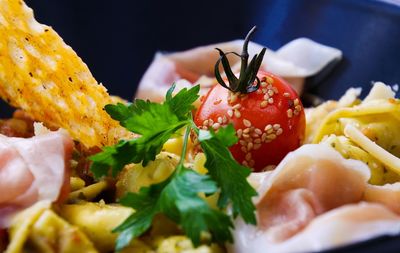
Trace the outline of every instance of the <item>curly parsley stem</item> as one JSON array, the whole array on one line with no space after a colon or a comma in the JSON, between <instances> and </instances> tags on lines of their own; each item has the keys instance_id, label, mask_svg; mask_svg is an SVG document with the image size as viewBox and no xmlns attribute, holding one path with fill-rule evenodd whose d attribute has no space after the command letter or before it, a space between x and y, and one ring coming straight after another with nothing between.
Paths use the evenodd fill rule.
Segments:
<instances>
[{"instance_id":1,"label":"curly parsley stem","mask_svg":"<svg viewBox=\"0 0 400 253\"><path fill-rule=\"evenodd\" d=\"M177 169L175 173L179 173L182 169L184 164L185 159L187 150L187 146L190 132L191 128L191 127L190 123L186 128L184 137L182 150L180 159L178 164Z\"/></svg>"}]
</instances>

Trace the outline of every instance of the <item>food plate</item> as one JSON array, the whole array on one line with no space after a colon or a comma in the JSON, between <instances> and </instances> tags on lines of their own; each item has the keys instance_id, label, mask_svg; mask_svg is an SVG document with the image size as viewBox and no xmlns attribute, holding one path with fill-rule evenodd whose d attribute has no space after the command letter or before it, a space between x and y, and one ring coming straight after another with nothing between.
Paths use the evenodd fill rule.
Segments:
<instances>
[{"instance_id":1,"label":"food plate","mask_svg":"<svg viewBox=\"0 0 400 253\"><path fill-rule=\"evenodd\" d=\"M346 46L342 47L335 45L336 42L326 42L322 40L324 39L306 35L308 34L302 34L303 36L305 35L314 39L343 49L345 57L347 58L345 64L340 67L340 69L330 76L326 76L326 82L324 82L322 87L321 82L316 82L318 81L318 77L309 80L308 85L309 91L314 93L324 98L334 98L342 94L345 89L341 89L350 84L356 79L362 86L368 86L372 78L382 80L389 84L393 84L400 79L395 70L389 68L396 68L392 66L398 66L397 62L389 62L385 60L383 63L380 61L371 61L371 59L381 59L377 56L377 52L373 51L375 54L368 55L367 59L363 59L358 62L372 62L371 66L367 64L365 68L363 68L361 72L359 66L357 63L360 59L360 55L363 56L360 52L360 48L358 46L353 54L346 50ZM399 248L396 243L393 246L393 238L396 240L397 237L383 237L383 238L374 239L369 242L365 242L358 245L354 245L340 249L339 249L334 252L347 252L345 251L357 252L357 250L364 252L376 252L373 245L380 245L377 247L383 247L388 246L388 250L385 247L384 252L390 252L389 249L394 252L398 252ZM369 8L363 7L361 8L366 8L366 10L371 10L370 8L374 9L377 15L379 20L385 19L388 17L394 17L395 21L399 19L398 15L394 15L392 14L398 12L398 8L386 3L366 2L370 4ZM349 2L349 6L345 7L344 1L338 1L337 3L339 7L334 8L335 15L325 15L328 17L335 16L336 18L339 12L340 14L340 10L347 8L355 10L360 6L355 2ZM360 30L364 30L364 37L360 36L362 38L368 41L380 41L376 37L376 29L358 29ZM359 71L358 74L353 74L351 81L346 81L340 80L341 76L345 76L351 70L356 64L355 69ZM390 44L384 49L389 52L391 48L393 49L392 45ZM387 28L391 34L396 34L396 31L391 30L385 26L386 30ZM259 37L258 41L268 39L267 36L264 38ZM378 47L375 43L372 43L375 51ZM322 8L321 11L323 13L327 11L327 8ZM342 38L347 37L351 37L346 35L340 36L336 36ZM373 70L369 71L369 67L374 67ZM289 13L291 13L289 8L285 10ZM363 14L358 20L363 20ZM365 35L368 31L371 32L370 35ZM396 56L395 52L392 54L388 53L391 55ZM337 94L333 93L333 90L337 91ZM352 61L352 56L356 60ZM267 27L268 24L264 24L266 25L262 27ZM384 44L381 40L380 45ZM282 35L283 40L286 37ZM365 75L365 72L368 72L368 75ZM377 70L381 71L378 73L376 73ZM391 15L387 15L389 11ZM374 21L370 21L371 25ZM398 22L394 22L394 24L398 24ZM361 49L363 44L360 44ZM358 26L362 28L362 25ZM360 12L358 10L356 13ZM353 22L356 24L358 22ZM379 249L382 251L384 249ZM331 33L335 33L331 31ZM398 58L394 60L396 61ZM385 67L382 69L381 67Z\"/></svg>"}]
</instances>

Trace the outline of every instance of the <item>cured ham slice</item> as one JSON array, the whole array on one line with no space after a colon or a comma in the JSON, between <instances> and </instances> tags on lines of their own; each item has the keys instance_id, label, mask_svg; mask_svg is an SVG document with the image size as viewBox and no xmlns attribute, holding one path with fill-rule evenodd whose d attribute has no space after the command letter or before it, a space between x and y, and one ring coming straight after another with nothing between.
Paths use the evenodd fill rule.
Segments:
<instances>
[{"instance_id":1,"label":"cured ham slice","mask_svg":"<svg viewBox=\"0 0 400 253\"><path fill-rule=\"evenodd\" d=\"M216 83L214 76L214 66L219 57L218 53L214 48L219 48L226 52L241 52L243 45L243 40L236 40L227 42L198 47L186 51L167 54L157 53L153 61L141 79L136 95L137 98L148 99L159 102L163 100L166 92L173 82L177 82L177 89L190 86L193 84L201 84L201 93L205 94L212 84ZM263 62L261 66L261 70L267 71L282 77L292 84L297 93L301 93L305 77L313 76L319 72L330 63L339 61L342 57L342 53L340 50L317 43L309 39L304 38L300 38L290 42L275 52L268 49L265 54ZM240 58L228 55L228 57L234 72L239 72L240 68ZM259 53L263 47L257 43L249 42L249 54L252 55Z\"/></svg>"},{"instance_id":2,"label":"cured ham slice","mask_svg":"<svg viewBox=\"0 0 400 253\"><path fill-rule=\"evenodd\" d=\"M234 235L235 244L229 246L231 252L239 253L250 252L307 252L323 250L333 247L347 244L385 234L392 234L400 232L400 216L382 204L363 202L370 175L367 165L357 160L343 158L338 152L328 145L324 144L308 144L287 155L274 171L262 176L250 176L250 182L255 182L259 195L255 202L257 208L258 226L247 225L240 219L236 220Z\"/></svg>"},{"instance_id":3,"label":"cured ham slice","mask_svg":"<svg viewBox=\"0 0 400 253\"><path fill-rule=\"evenodd\" d=\"M43 200L56 201L61 196L65 196L69 189L69 166L73 145L72 139L66 134L61 131L57 131L34 137L28 139L12 137L7 137L0 134L0 193L0 228L9 226L10 218L15 212L30 206L38 201Z\"/></svg>"}]
</instances>

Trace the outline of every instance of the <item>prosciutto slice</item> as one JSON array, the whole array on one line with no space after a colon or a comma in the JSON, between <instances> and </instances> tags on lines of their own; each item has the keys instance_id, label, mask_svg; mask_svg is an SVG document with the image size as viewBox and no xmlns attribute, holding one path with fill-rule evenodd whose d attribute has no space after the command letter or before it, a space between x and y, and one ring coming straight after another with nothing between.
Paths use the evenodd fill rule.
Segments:
<instances>
[{"instance_id":1,"label":"prosciutto slice","mask_svg":"<svg viewBox=\"0 0 400 253\"><path fill-rule=\"evenodd\" d=\"M243 40L232 41L197 47L186 51L167 54L161 53L156 54L153 61L143 76L139 84L136 96L137 98L148 99L159 102L163 100L167 90L175 81L178 90L185 87L190 87L194 84L201 84L201 93L205 94L212 85L216 83L214 76L214 66L219 57L218 53L214 48L219 48L226 52L234 52L241 53L243 45ZM301 93L303 84L305 78L315 75L330 63L339 61L342 57L342 53L340 50L320 44L306 38L299 38L290 42L282 47L278 51L267 50L265 54L261 69L283 77L291 84L298 93ZM240 58L228 54L228 57L234 72L240 72ZM263 47L257 43L249 42L249 52L250 56L259 53Z\"/></svg>"},{"instance_id":2,"label":"prosciutto slice","mask_svg":"<svg viewBox=\"0 0 400 253\"><path fill-rule=\"evenodd\" d=\"M382 204L365 202L364 195L367 190L370 173L369 168L362 162L350 159L345 159L336 151L328 145L322 144L308 144L291 153L280 163L276 169L265 176L252 177L251 180L256 181L259 195L255 202L257 208L258 226L247 225L240 219L236 219L234 234L235 244L229 246L230 252L240 253L249 252L259 253L266 252L305 252L318 251L341 245L348 244L385 234L394 234L400 232L400 217L388 207ZM374 202L378 202L376 197Z\"/></svg>"},{"instance_id":3,"label":"prosciutto slice","mask_svg":"<svg viewBox=\"0 0 400 253\"><path fill-rule=\"evenodd\" d=\"M0 229L9 226L11 216L21 209L28 207L40 200L56 201L63 192L69 192L69 179L70 161L73 145L72 139L66 134L61 131L57 131L33 137L28 139L12 137L0 136Z\"/></svg>"}]
</instances>

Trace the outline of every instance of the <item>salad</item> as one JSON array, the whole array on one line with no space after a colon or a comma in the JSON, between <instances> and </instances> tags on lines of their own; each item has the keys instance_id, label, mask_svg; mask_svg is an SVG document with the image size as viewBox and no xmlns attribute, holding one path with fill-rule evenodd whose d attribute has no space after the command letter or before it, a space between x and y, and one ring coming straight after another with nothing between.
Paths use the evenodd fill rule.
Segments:
<instances>
[{"instance_id":1,"label":"salad","mask_svg":"<svg viewBox=\"0 0 400 253\"><path fill-rule=\"evenodd\" d=\"M360 89L351 88L339 101L328 101L316 107L305 109L298 94L287 80L263 69L263 58L271 54L263 47L255 55L249 54L249 43L255 27L249 32L242 44L242 52L232 52L217 48L218 60L211 66L216 78L203 79L207 89L201 83L182 87L179 83L171 84L160 102L137 98L130 102L108 94L106 88L95 80L86 65L52 28L38 23L33 16L33 12L22 1L8 0L0 4L0 97L17 109L12 118L0 120L0 210L0 249L8 253L29 252L316 252L384 235L400 234L400 134L398 126L400 119L400 100L395 98L395 88L376 81L367 98L359 99ZM237 69L232 64L232 56L237 58Z\"/></svg>"}]
</instances>

